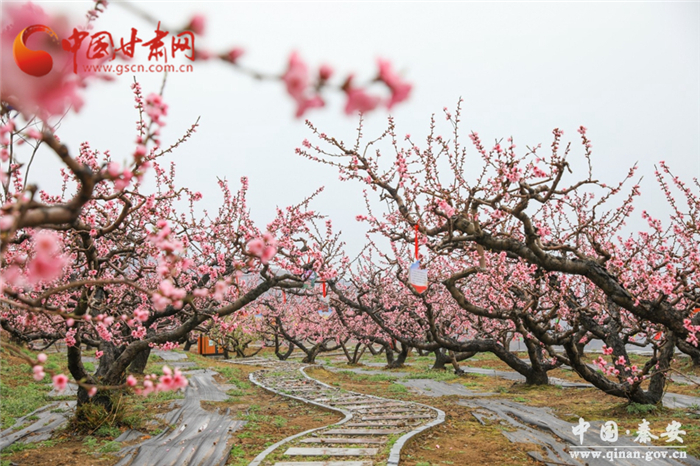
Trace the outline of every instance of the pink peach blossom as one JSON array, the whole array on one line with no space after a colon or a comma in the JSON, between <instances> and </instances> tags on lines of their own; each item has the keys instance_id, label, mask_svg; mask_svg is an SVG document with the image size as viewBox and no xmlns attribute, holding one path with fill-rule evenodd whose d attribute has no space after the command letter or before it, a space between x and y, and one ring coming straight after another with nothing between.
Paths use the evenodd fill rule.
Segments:
<instances>
[{"instance_id":1,"label":"pink peach blossom","mask_svg":"<svg viewBox=\"0 0 700 466\"><path fill-rule=\"evenodd\" d=\"M402 80L400 76L393 71L391 63L388 60L378 59L379 69L379 75L378 79L384 82L389 88L392 94L387 106L390 110L395 104L402 102L407 99L412 88L412 85Z\"/></svg>"},{"instance_id":2,"label":"pink peach blossom","mask_svg":"<svg viewBox=\"0 0 700 466\"><path fill-rule=\"evenodd\" d=\"M190 30L197 35L204 35L206 20L205 16L201 14L195 14L190 21L189 25L186 29Z\"/></svg>"},{"instance_id":3,"label":"pink peach blossom","mask_svg":"<svg viewBox=\"0 0 700 466\"><path fill-rule=\"evenodd\" d=\"M41 380L45 377L45 373L42 366L41 365L37 365L33 367L33 377L36 381L40 381Z\"/></svg>"},{"instance_id":4,"label":"pink peach blossom","mask_svg":"<svg viewBox=\"0 0 700 466\"><path fill-rule=\"evenodd\" d=\"M263 251L261 255L261 260L263 264L268 264L269 260L273 258L277 252L277 247L273 246L266 246Z\"/></svg>"},{"instance_id":5,"label":"pink peach blossom","mask_svg":"<svg viewBox=\"0 0 700 466\"><path fill-rule=\"evenodd\" d=\"M263 253L265 245L262 239L257 238L250 241L247 245L247 249L250 254L260 257Z\"/></svg>"},{"instance_id":6,"label":"pink peach blossom","mask_svg":"<svg viewBox=\"0 0 700 466\"><path fill-rule=\"evenodd\" d=\"M350 89L346 90L347 100L345 108L345 113L348 115L353 115L357 113L366 113L375 109L379 104L381 100L380 97L367 94L365 90L357 88L359 89Z\"/></svg>"},{"instance_id":7,"label":"pink peach blossom","mask_svg":"<svg viewBox=\"0 0 700 466\"><path fill-rule=\"evenodd\" d=\"M68 382L68 378L66 375L62 374L57 374L59 375L54 375L52 379L54 388L59 392L63 392L64 391L66 387Z\"/></svg>"}]
</instances>

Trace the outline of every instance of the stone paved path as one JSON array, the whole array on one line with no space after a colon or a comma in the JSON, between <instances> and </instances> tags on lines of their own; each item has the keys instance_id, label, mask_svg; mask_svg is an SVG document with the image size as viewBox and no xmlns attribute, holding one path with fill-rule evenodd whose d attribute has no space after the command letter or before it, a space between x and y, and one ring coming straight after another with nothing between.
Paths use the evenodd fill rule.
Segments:
<instances>
[{"instance_id":1,"label":"stone paved path","mask_svg":"<svg viewBox=\"0 0 700 466\"><path fill-rule=\"evenodd\" d=\"M308 377L303 369L305 365L288 362L276 362L261 358L241 360L230 360L231 363L267 367L250 375L252 382L274 393L340 412L346 416L343 420L333 425L310 430L285 439L270 447L257 456L249 466L370 466L378 462L391 466L399 465L401 448L409 438L426 429L444 422L444 412L426 405L383 398L341 390Z\"/></svg>"},{"instance_id":2,"label":"stone paved path","mask_svg":"<svg viewBox=\"0 0 700 466\"><path fill-rule=\"evenodd\" d=\"M364 375L377 375L381 374L403 379L400 383L423 395L434 396L442 396L454 394L468 396L484 396L484 394L475 394L464 392L461 385L452 384L436 381L426 382L427 379L411 379L410 377L413 373L408 372L381 370L366 370L355 368L342 368L326 367L330 371L337 372L348 371ZM700 398L687 395L666 392L662 401L666 408L685 408L692 409L695 413L700 413ZM498 377L518 382L525 382L525 377L514 371L505 371L464 366L460 366L460 369L469 374L477 374ZM549 381L551 385L559 385L565 388L593 388L591 384L584 382L572 382L550 376Z\"/></svg>"}]
</instances>

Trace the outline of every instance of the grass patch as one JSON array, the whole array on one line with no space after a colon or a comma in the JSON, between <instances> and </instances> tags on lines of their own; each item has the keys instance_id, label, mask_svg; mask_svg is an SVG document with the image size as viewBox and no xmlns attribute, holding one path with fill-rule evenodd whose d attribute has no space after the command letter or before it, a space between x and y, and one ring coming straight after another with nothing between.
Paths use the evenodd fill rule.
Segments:
<instances>
[{"instance_id":1,"label":"grass patch","mask_svg":"<svg viewBox=\"0 0 700 466\"><path fill-rule=\"evenodd\" d=\"M52 398L45 396L53 389L48 376L42 381L35 381L32 376L32 369L23 359L10 355L2 351L2 364L0 368L0 426L2 430L12 427L16 419L27 415L52 401L55 401L62 398ZM61 372L65 372L65 356L58 354L49 354L45 367L50 366ZM23 352L35 359L35 354L25 349Z\"/></svg>"},{"instance_id":2,"label":"grass patch","mask_svg":"<svg viewBox=\"0 0 700 466\"><path fill-rule=\"evenodd\" d=\"M351 371L346 370L342 370L338 372L344 375L357 381L378 382L390 382L394 381L398 378L389 374L362 374Z\"/></svg>"},{"instance_id":3,"label":"grass patch","mask_svg":"<svg viewBox=\"0 0 700 466\"><path fill-rule=\"evenodd\" d=\"M93 454L100 453L102 454L116 452L121 449L121 443L116 441L106 440L101 441L96 438L92 436L88 436L83 439L84 448L81 450L85 453Z\"/></svg>"},{"instance_id":4,"label":"grass patch","mask_svg":"<svg viewBox=\"0 0 700 466\"><path fill-rule=\"evenodd\" d=\"M642 404L631 402L626 406L626 410L628 414L633 415L637 414L638 415L644 415L656 412L658 407L654 405Z\"/></svg>"},{"instance_id":5,"label":"grass patch","mask_svg":"<svg viewBox=\"0 0 700 466\"><path fill-rule=\"evenodd\" d=\"M455 380L460 378L460 376L453 373L453 371L445 370L438 370L428 369L423 372L415 374L411 374L410 378L415 379L429 379L437 381L450 381Z\"/></svg>"},{"instance_id":6,"label":"grass patch","mask_svg":"<svg viewBox=\"0 0 700 466\"><path fill-rule=\"evenodd\" d=\"M54 446L58 443L60 443L60 440L49 439L41 442L31 443L23 443L17 442L7 447L2 451L3 455L35 449L39 448L50 447Z\"/></svg>"}]
</instances>

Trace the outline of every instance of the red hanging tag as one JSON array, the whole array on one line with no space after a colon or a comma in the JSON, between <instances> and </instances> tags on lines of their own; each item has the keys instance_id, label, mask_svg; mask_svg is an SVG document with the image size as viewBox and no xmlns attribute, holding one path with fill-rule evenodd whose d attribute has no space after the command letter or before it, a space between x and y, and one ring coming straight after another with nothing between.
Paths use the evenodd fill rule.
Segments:
<instances>
[{"instance_id":1,"label":"red hanging tag","mask_svg":"<svg viewBox=\"0 0 700 466\"><path fill-rule=\"evenodd\" d=\"M282 290L283 302L285 305L287 301L286 297L286 293L283 291Z\"/></svg>"},{"instance_id":2,"label":"red hanging tag","mask_svg":"<svg viewBox=\"0 0 700 466\"><path fill-rule=\"evenodd\" d=\"M657 332L654 338L656 340L660 340L661 336L662 336L662 332Z\"/></svg>"},{"instance_id":3,"label":"red hanging tag","mask_svg":"<svg viewBox=\"0 0 700 466\"><path fill-rule=\"evenodd\" d=\"M415 228L415 256L416 260L419 259L419 248L418 237L419 225L420 224L416 223Z\"/></svg>"},{"instance_id":4,"label":"red hanging tag","mask_svg":"<svg viewBox=\"0 0 700 466\"><path fill-rule=\"evenodd\" d=\"M327 293L326 292L326 283L324 280L322 283L322 289L323 297L325 298Z\"/></svg>"}]
</instances>

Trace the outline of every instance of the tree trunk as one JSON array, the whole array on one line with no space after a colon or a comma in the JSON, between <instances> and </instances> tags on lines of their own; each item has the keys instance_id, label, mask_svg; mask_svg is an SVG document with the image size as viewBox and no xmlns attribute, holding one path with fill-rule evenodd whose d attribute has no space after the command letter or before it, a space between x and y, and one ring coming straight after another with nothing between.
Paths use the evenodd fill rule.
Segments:
<instances>
[{"instance_id":1,"label":"tree trunk","mask_svg":"<svg viewBox=\"0 0 700 466\"><path fill-rule=\"evenodd\" d=\"M694 367L700 367L700 349L678 338L677 348L682 352L688 355L691 359Z\"/></svg>"},{"instance_id":2,"label":"tree trunk","mask_svg":"<svg viewBox=\"0 0 700 466\"><path fill-rule=\"evenodd\" d=\"M143 374L148 362L150 356L151 350L150 346L147 349L138 353L136 357L129 366L128 371L135 374Z\"/></svg>"},{"instance_id":3,"label":"tree trunk","mask_svg":"<svg viewBox=\"0 0 700 466\"><path fill-rule=\"evenodd\" d=\"M524 338L524 342L527 348L528 354L530 361L530 369L524 374L526 378L526 384L531 385L548 385L548 377L546 368L544 366L544 351L540 345L527 338Z\"/></svg>"},{"instance_id":4,"label":"tree trunk","mask_svg":"<svg viewBox=\"0 0 700 466\"><path fill-rule=\"evenodd\" d=\"M371 354L374 356L380 355L385 349L385 347L381 346L379 350L375 350L372 343L371 343L369 344L368 345L368 350L369 348Z\"/></svg>"},{"instance_id":5,"label":"tree trunk","mask_svg":"<svg viewBox=\"0 0 700 466\"><path fill-rule=\"evenodd\" d=\"M548 385L548 376L547 371L539 369L532 367L531 371L526 375L526 384L531 385Z\"/></svg>"},{"instance_id":6,"label":"tree trunk","mask_svg":"<svg viewBox=\"0 0 700 466\"><path fill-rule=\"evenodd\" d=\"M367 347L366 345L362 346L362 344L358 343L355 348L353 357L352 362L353 366L359 364L359 362ZM360 347L362 347L362 351L359 351Z\"/></svg>"},{"instance_id":7,"label":"tree trunk","mask_svg":"<svg viewBox=\"0 0 700 466\"><path fill-rule=\"evenodd\" d=\"M474 351L466 352L458 352L450 351L450 361L453 366L455 374L462 374L465 372L460 369L458 362L468 359L472 357L478 353Z\"/></svg>"},{"instance_id":8,"label":"tree trunk","mask_svg":"<svg viewBox=\"0 0 700 466\"><path fill-rule=\"evenodd\" d=\"M80 346L78 341L74 347L68 348L68 357L69 369L73 377L77 380L84 380L86 383L110 386L123 384L126 380L126 375L125 371L121 373L112 372L113 364L116 359L121 355L124 350L124 346L120 347L116 347L112 342L101 341L98 349L104 353L99 360L99 365L94 375L90 375L85 369L82 363ZM112 390L100 390L92 397L88 396L88 391L83 387L79 385L77 393L77 404L79 407L86 404L100 405L104 408L106 412L112 412L113 408L112 401Z\"/></svg>"},{"instance_id":9,"label":"tree trunk","mask_svg":"<svg viewBox=\"0 0 700 466\"><path fill-rule=\"evenodd\" d=\"M461 352L456 352L447 350L441 347L439 350L434 351L435 357L435 361L432 369L437 370L445 370L447 362L452 364L457 374L462 373L457 363L470 358L477 354L477 351Z\"/></svg>"},{"instance_id":10,"label":"tree trunk","mask_svg":"<svg viewBox=\"0 0 700 466\"><path fill-rule=\"evenodd\" d=\"M432 367L433 370L446 370L445 365L451 361L447 354L447 351L443 348L434 351L435 357L435 361Z\"/></svg>"},{"instance_id":11,"label":"tree trunk","mask_svg":"<svg viewBox=\"0 0 700 466\"><path fill-rule=\"evenodd\" d=\"M275 353L279 360L283 361L288 359L291 354L293 353L295 346L292 342L288 342L288 347L285 353L280 352L281 346L280 340L275 333L274 345L275 349Z\"/></svg>"},{"instance_id":12,"label":"tree trunk","mask_svg":"<svg viewBox=\"0 0 700 466\"><path fill-rule=\"evenodd\" d=\"M401 350L396 358L392 361L387 364L386 368L391 369L403 367L403 366L408 355L410 350L410 347L404 344L401 345ZM387 348L387 359L389 362L389 356L391 353L393 360L393 352Z\"/></svg>"},{"instance_id":13,"label":"tree trunk","mask_svg":"<svg viewBox=\"0 0 700 466\"><path fill-rule=\"evenodd\" d=\"M316 344L309 350L305 350L306 357L303 358L301 362L303 363L310 364L315 364L315 360L321 349L321 345L320 344Z\"/></svg>"}]
</instances>

